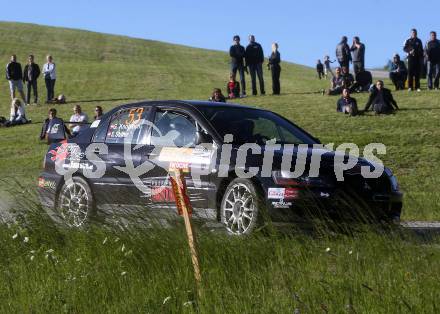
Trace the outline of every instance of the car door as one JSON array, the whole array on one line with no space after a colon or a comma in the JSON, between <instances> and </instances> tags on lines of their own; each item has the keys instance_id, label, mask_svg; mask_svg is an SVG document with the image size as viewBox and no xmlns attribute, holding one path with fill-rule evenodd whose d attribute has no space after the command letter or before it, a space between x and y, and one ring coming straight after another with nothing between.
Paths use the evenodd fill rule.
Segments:
<instances>
[{"instance_id":1,"label":"car door","mask_svg":"<svg viewBox=\"0 0 440 314\"><path fill-rule=\"evenodd\" d=\"M196 133L200 127L198 121L188 112L180 108L159 106L155 108L152 120L153 124L150 130L149 143L142 152L141 163L149 161L156 165L142 179L151 189L150 195L144 195L145 201L151 208L172 213L176 212L174 196L170 182L169 169L178 167L183 169L189 198L196 216L214 215L207 209L210 190L210 169L214 151L208 144L207 148L196 145Z\"/></svg>"},{"instance_id":2,"label":"car door","mask_svg":"<svg viewBox=\"0 0 440 314\"><path fill-rule=\"evenodd\" d=\"M138 189L133 178L133 170L138 166L140 159L140 152L134 148L140 144L145 144L148 134L149 124L147 124L150 106L144 107L140 106L136 107L123 108L117 111L105 122L100 125L95 133L94 142L103 144L101 148L97 147L94 151L96 155L105 165L105 172L103 176L93 181L93 188L98 207L105 204L116 204L135 205L140 202Z\"/></svg>"}]
</instances>

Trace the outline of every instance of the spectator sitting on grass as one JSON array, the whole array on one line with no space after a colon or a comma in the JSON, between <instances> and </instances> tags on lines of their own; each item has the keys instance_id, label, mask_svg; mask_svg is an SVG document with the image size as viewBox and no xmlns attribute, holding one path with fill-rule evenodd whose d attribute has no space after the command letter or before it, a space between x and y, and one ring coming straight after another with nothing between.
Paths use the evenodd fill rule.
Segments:
<instances>
[{"instance_id":1,"label":"spectator sitting on grass","mask_svg":"<svg viewBox=\"0 0 440 314\"><path fill-rule=\"evenodd\" d=\"M368 111L372 104L374 110L376 114L386 114L391 113L395 110L399 109L395 100L394 99L390 90L384 87L383 81L379 80L375 83L375 88L372 89L370 96L365 106L364 111Z\"/></svg>"},{"instance_id":2,"label":"spectator sitting on grass","mask_svg":"<svg viewBox=\"0 0 440 314\"><path fill-rule=\"evenodd\" d=\"M331 81L331 86L329 90L327 91L327 95L337 95L341 94L344 86L343 87L344 82L343 77L341 74L341 68L339 67L335 69L335 74L333 77Z\"/></svg>"},{"instance_id":3,"label":"spectator sitting on grass","mask_svg":"<svg viewBox=\"0 0 440 314\"><path fill-rule=\"evenodd\" d=\"M226 87L228 96L229 99L238 98L240 97L240 85L236 80L235 76L237 76L233 73L231 73L230 76L229 82L228 82Z\"/></svg>"},{"instance_id":4,"label":"spectator sitting on grass","mask_svg":"<svg viewBox=\"0 0 440 314\"><path fill-rule=\"evenodd\" d=\"M357 103L356 99L351 97L349 89L345 88L344 88L342 93L342 97L337 101L337 112L342 112L346 114L351 114L349 115L354 116L358 114L358 110Z\"/></svg>"},{"instance_id":5,"label":"spectator sitting on grass","mask_svg":"<svg viewBox=\"0 0 440 314\"><path fill-rule=\"evenodd\" d=\"M348 88L351 92L354 87L354 83L355 81L353 76L349 71L348 67L343 66L341 69L343 81L343 86L344 88Z\"/></svg>"},{"instance_id":6,"label":"spectator sitting on grass","mask_svg":"<svg viewBox=\"0 0 440 314\"><path fill-rule=\"evenodd\" d=\"M405 83L407 79L407 69L405 64L400 58L399 54L395 54L393 58L393 60L390 65L390 71L389 76L395 87L395 90L403 90L405 87Z\"/></svg>"},{"instance_id":7,"label":"spectator sitting on grass","mask_svg":"<svg viewBox=\"0 0 440 314\"><path fill-rule=\"evenodd\" d=\"M51 108L48 113L48 117L45 121L42 127L40 135L40 140L46 140L49 144L58 142L62 140L66 139L66 134L71 137L71 133L64 123L63 119L57 117L57 111L55 108Z\"/></svg>"},{"instance_id":8,"label":"spectator sitting on grass","mask_svg":"<svg viewBox=\"0 0 440 314\"><path fill-rule=\"evenodd\" d=\"M219 88L214 88L212 95L209 99L210 101L215 102L226 102L226 100L224 96Z\"/></svg>"},{"instance_id":9,"label":"spectator sitting on grass","mask_svg":"<svg viewBox=\"0 0 440 314\"><path fill-rule=\"evenodd\" d=\"M355 75L355 81L352 92L353 91L361 92L365 91L368 91L373 81L372 75L370 71L367 71L362 69L357 73Z\"/></svg>"},{"instance_id":10,"label":"spectator sitting on grass","mask_svg":"<svg viewBox=\"0 0 440 314\"><path fill-rule=\"evenodd\" d=\"M86 114L82 112L80 105L75 105L73 109L74 113L71 117L69 122L74 122L69 125L69 127L72 131L72 136L76 136L81 130L85 128L82 124L88 122L88 118Z\"/></svg>"},{"instance_id":11,"label":"spectator sitting on grass","mask_svg":"<svg viewBox=\"0 0 440 314\"><path fill-rule=\"evenodd\" d=\"M25 124L29 122L26 118L24 104L18 98L14 98L11 104L10 117L9 121L6 126L11 126L16 125Z\"/></svg>"},{"instance_id":12,"label":"spectator sitting on grass","mask_svg":"<svg viewBox=\"0 0 440 314\"><path fill-rule=\"evenodd\" d=\"M95 111L94 121L95 120L100 120L103 115L103 110L101 106L96 106Z\"/></svg>"}]
</instances>

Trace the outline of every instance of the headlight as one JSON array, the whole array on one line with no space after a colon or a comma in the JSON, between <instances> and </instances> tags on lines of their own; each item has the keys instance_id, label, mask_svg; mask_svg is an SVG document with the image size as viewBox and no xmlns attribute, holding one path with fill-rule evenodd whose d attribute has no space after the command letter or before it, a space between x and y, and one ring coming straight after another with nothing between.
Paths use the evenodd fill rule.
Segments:
<instances>
[{"instance_id":1,"label":"headlight","mask_svg":"<svg viewBox=\"0 0 440 314\"><path fill-rule=\"evenodd\" d=\"M276 185L291 186L323 186L327 184L320 178L318 177L306 177L308 176L293 177L289 171L285 171L280 170L276 171L272 171L272 177Z\"/></svg>"},{"instance_id":2,"label":"headlight","mask_svg":"<svg viewBox=\"0 0 440 314\"><path fill-rule=\"evenodd\" d=\"M390 177L391 185L393 191L399 191L400 188L396 177L394 175Z\"/></svg>"},{"instance_id":3,"label":"headlight","mask_svg":"<svg viewBox=\"0 0 440 314\"><path fill-rule=\"evenodd\" d=\"M384 171L389 178L389 179L391 183L391 187L393 191L399 191L400 188L396 177L393 174L392 170L388 168L385 168Z\"/></svg>"}]
</instances>

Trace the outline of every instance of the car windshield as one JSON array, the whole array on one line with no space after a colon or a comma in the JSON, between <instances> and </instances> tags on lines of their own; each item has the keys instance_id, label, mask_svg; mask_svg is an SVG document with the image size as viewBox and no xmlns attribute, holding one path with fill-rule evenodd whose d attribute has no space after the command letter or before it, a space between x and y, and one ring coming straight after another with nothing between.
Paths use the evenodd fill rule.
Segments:
<instances>
[{"instance_id":1,"label":"car windshield","mask_svg":"<svg viewBox=\"0 0 440 314\"><path fill-rule=\"evenodd\" d=\"M223 138L227 134L232 134L234 144L253 143L264 144L268 141L275 141L280 144L314 144L318 141L285 119L272 112L263 110L242 108L232 107L228 108L224 107L201 107L200 110Z\"/></svg>"}]
</instances>

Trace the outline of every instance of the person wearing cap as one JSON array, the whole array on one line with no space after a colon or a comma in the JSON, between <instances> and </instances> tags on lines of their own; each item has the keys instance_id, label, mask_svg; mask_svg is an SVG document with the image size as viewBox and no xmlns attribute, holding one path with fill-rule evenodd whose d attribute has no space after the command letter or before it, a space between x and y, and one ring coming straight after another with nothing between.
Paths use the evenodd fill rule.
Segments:
<instances>
[{"instance_id":1,"label":"person wearing cap","mask_svg":"<svg viewBox=\"0 0 440 314\"><path fill-rule=\"evenodd\" d=\"M427 58L427 71L428 89L439 89L440 67L440 42L437 38L436 32L431 30L430 35L430 40L426 43L425 48L425 54Z\"/></svg>"},{"instance_id":2,"label":"person wearing cap","mask_svg":"<svg viewBox=\"0 0 440 314\"><path fill-rule=\"evenodd\" d=\"M389 77L393 83L396 91L398 90L402 90L405 88L405 84L407 77L407 70L406 66L404 62L400 60L400 58L399 54L395 54L393 58L393 60L390 65L390 68Z\"/></svg>"},{"instance_id":3,"label":"person wearing cap","mask_svg":"<svg viewBox=\"0 0 440 314\"><path fill-rule=\"evenodd\" d=\"M403 50L407 53L408 67L408 91L414 90L414 89L420 92L420 78L422 70L423 64L424 53L423 49L423 45L421 41L417 36L417 30L412 28L411 33L411 37L405 41Z\"/></svg>"},{"instance_id":4,"label":"person wearing cap","mask_svg":"<svg viewBox=\"0 0 440 314\"><path fill-rule=\"evenodd\" d=\"M264 57L263 50L260 44L255 41L255 36L250 34L249 39L249 43L246 49L245 57L246 63L246 67L248 65L252 83L252 94L257 96L256 81L256 76L258 76L259 83L260 87L260 94L265 95L264 81L263 74L263 68L262 66L264 61Z\"/></svg>"},{"instance_id":5,"label":"person wearing cap","mask_svg":"<svg viewBox=\"0 0 440 314\"><path fill-rule=\"evenodd\" d=\"M235 76L238 70L240 76L241 92L241 97L246 97L246 87L245 76L244 72L248 70L245 65L245 49L240 43L240 38L237 34L233 38L233 44L230 48L229 52L231 59L231 73Z\"/></svg>"},{"instance_id":6,"label":"person wearing cap","mask_svg":"<svg viewBox=\"0 0 440 314\"><path fill-rule=\"evenodd\" d=\"M88 122L88 116L84 113L82 112L81 107L80 105L75 105L73 109L74 113L71 117L69 123L70 121L69 128L70 128L72 132L72 136L76 136L79 132L85 128L84 124Z\"/></svg>"}]
</instances>

